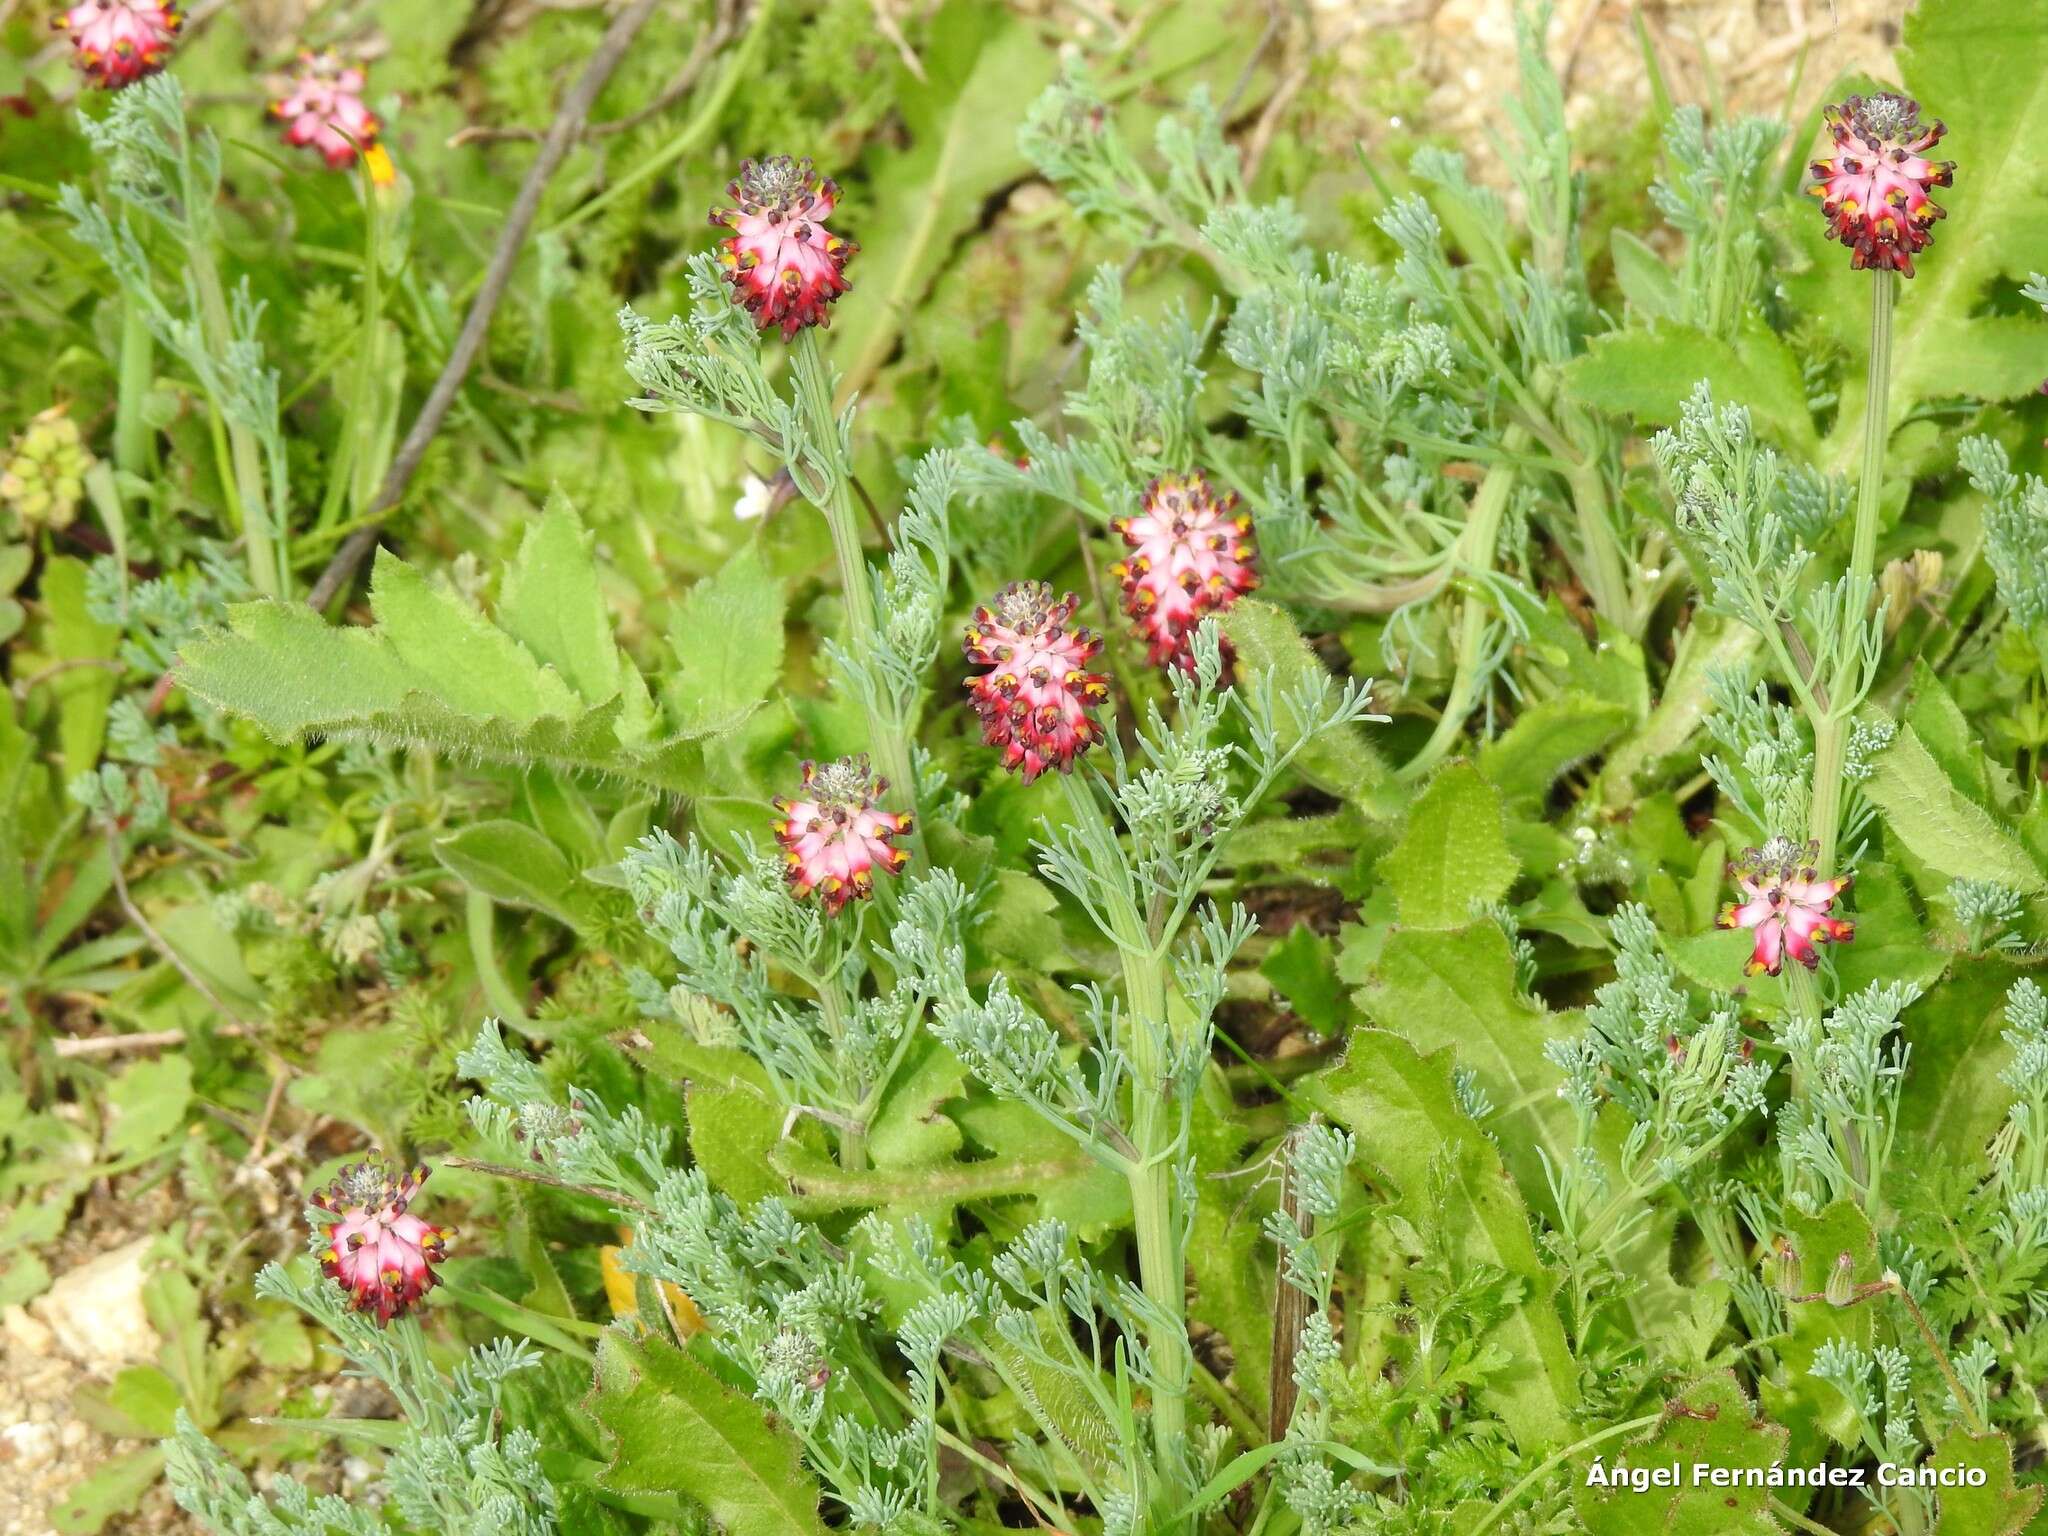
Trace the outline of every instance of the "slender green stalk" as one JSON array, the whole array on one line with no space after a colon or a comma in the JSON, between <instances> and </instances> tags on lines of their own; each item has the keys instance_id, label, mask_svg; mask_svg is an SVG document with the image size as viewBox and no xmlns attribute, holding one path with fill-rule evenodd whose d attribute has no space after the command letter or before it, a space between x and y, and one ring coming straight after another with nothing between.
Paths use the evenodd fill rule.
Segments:
<instances>
[{"instance_id":1,"label":"slender green stalk","mask_svg":"<svg viewBox=\"0 0 2048 1536\"><path fill-rule=\"evenodd\" d=\"M822 486L806 485L806 475L795 473L796 484L824 516L832 540L846 607L849 646L856 655L873 650L879 631L879 619L853 495L851 465L845 460L829 371L819 348L815 329L805 329L798 338L791 357L798 403L811 439L828 465ZM921 825L908 722L878 712L870 732L872 750L889 785L886 802L913 815L913 824L904 841L915 861L922 852Z\"/></svg>"},{"instance_id":2,"label":"slender green stalk","mask_svg":"<svg viewBox=\"0 0 2048 1536\"><path fill-rule=\"evenodd\" d=\"M1456 666L1451 691L1434 732L1415 756L1398 770L1397 778L1412 780L1422 778L1446 755L1462 733L1466 719L1479 702L1484 674L1482 651L1489 608L1485 592L1475 587L1465 597L1456 639ZM1489 470L1472 504L1471 513L1454 558L1460 568L1477 573L1493 569L1501 525L1519 472L1513 457L1528 447L1530 439L1525 429L1513 428L1505 435L1504 446L1509 456Z\"/></svg>"},{"instance_id":3,"label":"slender green stalk","mask_svg":"<svg viewBox=\"0 0 2048 1536\"><path fill-rule=\"evenodd\" d=\"M123 297L116 420L114 431L115 464L123 473L148 479L154 472L154 434L146 418L147 398L154 381L154 340L145 306L131 293Z\"/></svg>"},{"instance_id":4,"label":"slender green stalk","mask_svg":"<svg viewBox=\"0 0 2048 1536\"><path fill-rule=\"evenodd\" d=\"M1610 517L1610 503L1604 469L1596 457L1590 453L1567 473L1584 564L1580 571L1598 615L1626 634L1635 634L1638 627L1626 565Z\"/></svg>"},{"instance_id":5,"label":"slender green stalk","mask_svg":"<svg viewBox=\"0 0 2048 1536\"><path fill-rule=\"evenodd\" d=\"M216 416L222 418L229 444L234 496L238 506L253 586L265 597L281 598L285 595L284 562L265 484L261 447L248 426L226 417L221 401L211 402ZM228 358L233 326L210 239L210 217L186 244L186 272L205 347L218 367ZM190 219L201 204L187 145L184 155L184 200Z\"/></svg>"},{"instance_id":6,"label":"slender green stalk","mask_svg":"<svg viewBox=\"0 0 2048 1536\"><path fill-rule=\"evenodd\" d=\"M822 1015L836 1050L844 1040L846 1020L845 1002L836 975L818 979L816 989ZM840 1165L851 1172L868 1168L867 1129L857 1111L855 1116L838 1123Z\"/></svg>"},{"instance_id":7,"label":"slender green stalk","mask_svg":"<svg viewBox=\"0 0 2048 1536\"><path fill-rule=\"evenodd\" d=\"M1553 1453L1494 1502L1486 1514L1467 1532L1467 1536L1482 1536L1502 1519L1524 1493L1566 1460L1596 1445L1630 1432L1651 1427L1659 1423L1664 1415L1660 1412L1607 1427Z\"/></svg>"},{"instance_id":8,"label":"slender green stalk","mask_svg":"<svg viewBox=\"0 0 2048 1536\"><path fill-rule=\"evenodd\" d=\"M1863 457L1853 529L1849 588L1840 619L1844 627L1836 654L1843 658L1856 654L1856 631L1866 620L1864 599L1874 586L1876 548L1884 466L1889 430L1889 378L1892 320L1898 278L1887 270L1872 274L1870 333L1865 405ZM1856 699L1848 697L1844 676L1831 679L1829 707L1815 723L1815 757L1810 835L1819 845L1817 866L1824 875L1836 869L1847 736Z\"/></svg>"},{"instance_id":9,"label":"slender green stalk","mask_svg":"<svg viewBox=\"0 0 2048 1536\"><path fill-rule=\"evenodd\" d=\"M1877 271L1873 277L1862 469L1855 518L1851 565L1852 574L1873 575L1878 528L1879 502L1889 430L1889 376L1893 314L1899 278L1891 271Z\"/></svg>"},{"instance_id":10,"label":"slender green stalk","mask_svg":"<svg viewBox=\"0 0 2048 1536\"><path fill-rule=\"evenodd\" d=\"M1175 1213L1173 1158L1177 1133L1163 1084L1164 1068L1159 1045L1171 1028L1168 1011L1169 987L1163 945L1150 933L1124 885L1109 893L1109 919L1119 951L1125 988L1127 1029L1122 1043L1131 1063L1132 1111L1129 1132L1134 1151L1127 1172L1142 1289L1159 1313L1145 1341L1154 1372L1152 1423L1158 1469L1172 1480L1186 1464L1187 1416L1184 1384L1193 1370L1185 1319L1185 1265ZM1084 837L1097 848L1105 869L1121 865L1114 831L1090 783L1077 773L1060 775L1068 801Z\"/></svg>"}]
</instances>

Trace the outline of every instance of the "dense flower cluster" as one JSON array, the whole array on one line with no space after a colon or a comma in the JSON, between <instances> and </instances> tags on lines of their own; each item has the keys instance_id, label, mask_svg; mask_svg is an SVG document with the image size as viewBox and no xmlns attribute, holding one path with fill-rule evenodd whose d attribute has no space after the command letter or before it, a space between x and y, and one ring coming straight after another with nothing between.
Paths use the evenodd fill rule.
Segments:
<instances>
[{"instance_id":1,"label":"dense flower cluster","mask_svg":"<svg viewBox=\"0 0 2048 1536\"><path fill-rule=\"evenodd\" d=\"M912 816L882 810L878 804L888 787L887 781L872 774L865 756L821 766L808 760L802 766L802 794L797 797L779 797L773 802L779 818L775 836L785 851L785 875L793 891L802 898L817 892L830 915L836 915L849 901L872 896L874 869L897 873L909 859L908 851L893 846L893 838L912 829Z\"/></svg>"},{"instance_id":2,"label":"dense flower cluster","mask_svg":"<svg viewBox=\"0 0 2048 1536\"><path fill-rule=\"evenodd\" d=\"M23 537L34 533L40 527L64 528L74 520L84 493L84 478L94 462L77 426L61 404L38 413L15 439L0 467L0 501L14 514Z\"/></svg>"},{"instance_id":3,"label":"dense flower cluster","mask_svg":"<svg viewBox=\"0 0 2048 1536\"><path fill-rule=\"evenodd\" d=\"M1821 880L1811 862L1819 852L1817 843L1799 847L1784 838L1775 838L1763 847L1749 849L1731 868L1745 899L1726 905L1716 922L1723 929L1741 927L1754 931L1754 945L1747 972L1779 975L1787 956L1811 970L1818 965L1817 944L1852 940L1854 923L1828 915L1836 898L1851 883L1848 875Z\"/></svg>"},{"instance_id":4,"label":"dense flower cluster","mask_svg":"<svg viewBox=\"0 0 2048 1536\"><path fill-rule=\"evenodd\" d=\"M851 288L843 275L847 261L860 249L855 241L828 231L822 222L831 217L840 194L837 184L817 173L810 158L774 157L743 161L739 175L726 189L735 206L712 209L711 222L734 232L720 242L721 259L740 303L753 313L762 330L780 324L786 339L808 325L829 326L828 305Z\"/></svg>"},{"instance_id":5,"label":"dense flower cluster","mask_svg":"<svg viewBox=\"0 0 2048 1536\"><path fill-rule=\"evenodd\" d=\"M57 15L53 26L69 35L76 63L93 82L108 89L119 89L162 68L183 21L175 0L83 0Z\"/></svg>"},{"instance_id":6,"label":"dense flower cluster","mask_svg":"<svg viewBox=\"0 0 2048 1536\"><path fill-rule=\"evenodd\" d=\"M1072 593L1055 601L1049 584L1019 581L1004 588L990 605L977 608L962 645L968 661L991 669L967 681L986 743L1003 751L1004 765L1031 782L1049 766L1069 772L1076 757L1103 734L1090 711L1108 697L1107 676L1086 670L1103 642L1088 629L1069 626L1078 602Z\"/></svg>"},{"instance_id":7,"label":"dense flower cluster","mask_svg":"<svg viewBox=\"0 0 2048 1536\"><path fill-rule=\"evenodd\" d=\"M272 103L271 113L285 124L284 139L288 145L313 148L333 170L350 167L360 151L378 184L389 184L396 172L378 140L382 124L362 100L367 83L363 69L346 63L331 51L302 51L298 68L288 93Z\"/></svg>"},{"instance_id":8,"label":"dense flower cluster","mask_svg":"<svg viewBox=\"0 0 2048 1536\"><path fill-rule=\"evenodd\" d=\"M1941 121L1923 127L1916 101L1890 92L1853 97L1825 111L1834 153L1812 162L1810 192L1821 198L1830 236L1851 249L1853 267L1895 270L1910 278L1914 273L1912 256L1931 244L1933 223L1945 214L1928 196L1930 188L1952 186L1955 164L1925 158L1947 131Z\"/></svg>"},{"instance_id":9,"label":"dense flower cluster","mask_svg":"<svg viewBox=\"0 0 2048 1536\"><path fill-rule=\"evenodd\" d=\"M374 1313L381 1324L403 1315L438 1282L432 1265L443 1261L455 1229L430 1225L408 1209L429 1173L424 1164L400 1175L377 1163L367 1161L344 1168L327 1189L311 1195L311 1204L335 1218L321 1227L328 1245L321 1254L322 1271L347 1291L356 1310Z\"/></svg>"},{"instance_id":10,"label":"dense flower cluster","mask_svg":"<svg viewBox=\"0 0 2048 1536\"><path fill-rule=\"evenodd\" d=\"M1250 516L1240 513L1234 492L1217 497L1203 473L1159 476L1147 486L1139 514L1115 519L1111 525L1132 549L1131 555L1111 568L1123 585L1125 609L1136 620L1154 665L1193 666L1189 640L1205 613L1224 611L1258 583Z\"/></svg>"}]
</instances>

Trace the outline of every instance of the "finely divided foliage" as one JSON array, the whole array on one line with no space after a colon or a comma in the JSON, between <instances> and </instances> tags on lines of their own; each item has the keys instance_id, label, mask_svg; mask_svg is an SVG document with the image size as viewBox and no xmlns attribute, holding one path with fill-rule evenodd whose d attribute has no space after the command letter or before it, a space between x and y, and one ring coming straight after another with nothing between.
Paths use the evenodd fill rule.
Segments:
<instances>
[{"instance_id":1,"label":"finely divided foliage","mask_svg":"<svg viewBox=\"0 0 2048 1536\"><path fill-rule=\"evenodd\" d=\"M291 40L270 98L286 153L243 154L259 69L176 6L94 0L60 10L77 123L34 97L49 164L2 178L10 318L51 369L0 368L14 430L0 464L0 1013L0 1194L17 1260L0 1303L35 1302L111 1192L169 1198L139 1299L163 1348L81 1398L92 1424L146 1445L79 1484L56 1521L95 1529L154 1484L222 1536L1062 1531L1067 1536L1466 1536L1644 1532L2022 1536L2043 1518L2048 1413L2048 524L2047 280L2038 275L2048 0L1919 0L1900 41L1905 92L1834 84L1799 123L1671 104L1649 35L1654 134L1569 122L1549 12L1517 10L1518 81L1484 165L1431 141L1318 148L1343 86L1281 15L1248 65L1233 0L1093 8L1084 27L983 1L723 0L434 19L376 2ZM471 280L473 223L514 199L493 140L541 139L511 243ZM388 544L354 585L361 529Z\"/></svg>"}]
</instances>

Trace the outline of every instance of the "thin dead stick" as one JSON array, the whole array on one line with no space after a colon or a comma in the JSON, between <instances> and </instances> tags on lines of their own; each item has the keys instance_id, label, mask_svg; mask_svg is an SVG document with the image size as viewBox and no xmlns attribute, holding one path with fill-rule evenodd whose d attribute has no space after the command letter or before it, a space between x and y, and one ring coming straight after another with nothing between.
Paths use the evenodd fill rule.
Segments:
<instances>
[{"instance_id":1,"label":"thin dead stick","mask_svg":"<svg viewBox=\"0 0 2048 1536\"><path fill-rule=\"evenodd\" d=\"M162 1030L86 1037L61 1037L52 1041L52 1052L60 1059L91 1058L157 1049L174 1049L188 1043L188 1035L183 1030ZM248 1033L242 1026L229 1024L212 1032L216 1037L239 1038Z\"/></svg>"},{"instance_id":2,"label":"thin dead stick","mask_svg":"<svg viewBox=\"0 0 2048 1536\"><path fill-rule=\"evenodd\" d=\"M143 935L147 941L218 1014L235 1026L236 1032L245 1032L247 1026L155 928L133 900L122 867L122 850L118 834L110 829L106 835L110 874L119 904L129 920Z\"/></svg>"},{"instance_id":3,"label":"thin dead stick","mask_svg":"<svg viewBox=\"0 0 2048 1536\"><path fill-rule=\"evenodd\" d=\"M714 56L732 36L737 12L737 0L721 0L712 25L703 32L679 71L659 95L640 108L620 118L585 125L578 135L585 140L611 136L631 131L669 109L691 91ZM539 141L545 136L542 130L523 125L473 125L460 130L447 141L451 149L469 144L514 140Z\"/></svg>"},{"instance_id":4,"label":"thin dead stick","mask_svg":"<svg viewBox=\"0 0 2048 1536\"><path fill-rule=\"evenodd\" d=\"M379 541L383 519L401 501L411 480L459 392L484 341L492 317L506 289L549 180L579 134L595 100L661 0L636 0L614 20L565 98L519 190L493 253L482 285L446 363L389 468L374 503L373 520L349 536L336 551L309 594L308 605L323 612Z\"/></svg>"}]
</instances>

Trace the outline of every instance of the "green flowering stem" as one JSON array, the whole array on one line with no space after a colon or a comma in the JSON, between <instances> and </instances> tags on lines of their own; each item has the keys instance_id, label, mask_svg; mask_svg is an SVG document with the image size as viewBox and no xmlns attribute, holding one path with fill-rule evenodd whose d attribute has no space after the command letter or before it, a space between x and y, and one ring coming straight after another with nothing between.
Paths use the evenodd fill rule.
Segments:
<instances>
[{"instance_id":1,"label":"green flowering stem","mask_svg":"<svg viewBox=\"0 0 2048 1536\"><path fill-rule=\"evenodd\" d=\"M814 326L804 329L791 350L797 404L818 459L807 465L791 457L792 481L825 517L841 578L850 648L856 657L873 652L879 632L874 586L862 543L851 472L834 397L831 373L820 351ZM916 779L906 722L878 712L871 724L871 747L889 787L885 802L912 815L912 827L903 840L915 861L923 851Z\"/></svg>"},{"instance_id":2,"label":"green flowering stem","mask_svg":"<svg viewBox=\"0 0 2048 1536\"><path fill-rule=\"evenodd\" d=\"M1462 736L1465 721L1478 704L1487 669L1482 655L1490 606L1483 586L1475 582L1465 596L1456 639L1456 666L1451 689L1433 734L1416 754L1397 771L1397 778L1413 781L1426 775ZM1475 498L1453 560L1463 570L1481 573L1492 571L1501 527L1519 471L1514 458L1529 447L1530 433L1520 427L1509 430L1503 441L1507 456L1488 471Z\"/></svg>"},{"instance_id":3,"label":"green flowering stem","mask_svg":"<svg viewBox=\"0 0 2048 1536\"><path fill-rule=\"evenodd\" d=\"M1899 280L1893 272L1881 270L1873 274L1865 408L1863 458L1856 511L1850 570L1869 578L1874 574L1880 495L1889 428L1889 375L1893 313Z\"/></svg>"},{"instance_id":4,"label":"green flowering stem","mask_svg":"<svg viewBox=\"0 0 2048 1536\"><path fill-rule=\"evenodd\" d=\"M231 474L227 490L235 506L246 545L252 583L264 597L282 598L288 589L287 568L272 523L271 497L266 493L262 450L255 433L246 425L229 417L220 400L211 401L214 416L226 430ZM230 353L234 329L211 242L203 236L186 241L187 275L204 344L216 367L224 368ZM201 193L193 178L189 146L181 143L185 206L190 209L202 206Z\"/></svg>"},{"instance_id":5,"label":"green flowering stem","mask_svg":"<svg viewBox=\"0 0 2048 1536\"><path fill-rule=\"evenodd\" d=\"M1132 1107L1129 1135L1134 1154L1126 1167L1142 1289L1159 1313L1145 1342L1155 1377L1151 1421L1159 1468L1172 1478L1186 1463L1186 1382L1193 1366L1185 1324L1185 1266L1175 1216L1173 1156L1179 1141L1164 1083L1165 1065L1158 1044L1169 1037L1169 985L1164 948L1135 906L1128 880L1103 880L1100 895L1121 962L1128 1022L1122 1045L1131 1063ZM1100 871L1122 870L1124 857L1093 785L1078 772L1059 775L1071 811Z\"/></svg>"},{"instance_id":6,"label":"green flowering stem","mask_svg":"<svg viewBox=\"0 0 2048 1536\"><path fill-rule=\"evenodd\" d=\"M1614 528L1607 476L1596 447L1583 442L1594 437L1592 425L1576 418L1570 424L1579 438L1581 455L1566 472L1583 559L1579 572L1598 614L1626 634L1638 635L1640 625L1621 545Z\"/></svg>"},{"instance_id":7,"label":"green flowering stem","mask_svg":"<svg viewBox=\"0 0 2048 1536\"><path fill-rule=\"evenodd\" d=\"M154 381L154 341L146 308L134 295L123 292L117 403L114 433L115 465L126 474L148 479L154 472L154 434L146 418L147 398Z\"/></svg>"},{"instance_id":8,"label":"green flowering stem","mask_svg":"<svg viewBox=\"0 0 2048 1536\"><path fill-rule=\"evenodd\" d=\"M857 1112L855 1116L837 1122L840 1166L849 1171L860 1171L868 1168L867 1127L865 1116ZM816 990L820 1008L828 1032L836 1048L842 1047L846 1032L846 1001L835 975L816 979Z\"/></svg>"},{"instance_id":9,"label":"green flowering stem","mask_svg":"<svg viewBox=\"0 0 2048 1536\"><path fill-rule=\"evenodd\" d=\"M1796 961L1790 961L1783 972L1785 994L1791 1010L1804 1020L1817 1023L1822 1016L1822 1003L1814 974ZM1795 1081L1794 1087L1796 1093L1800 1085Z\"/></svg>"},{"instance_id":10,"label":"green flowering stem","mask_svg":"<svg viewBox=\"0 0 2048 1536\"><path fill-rule=\"evenodd\" d=\"M1853 654L1857 629L1864 621L1866 603L1854 599L1873 590L1881 491L1889 429L1889 380L1892 322L1898 279L1893 272L1880 270L1872 274L1871 311L1865 403L1863 456L1853 528L1849 592L1851 600L1843 603L1840 655ZM1836 870L1846 750L1853 701L1838 697L1815 725L1815 755L1810 835L1819 845L1817 868L1825 876Z\"/></svg>"},{"instance_id":11,"label":"green flowering stem","mask_svg":"<svg viewBox=\"0 0 2048 1536\"><path fill-rule=\"evenodd\" d=\"M1485 1515L1467 1531L1466 1536L1481 1536L1500 1522L1521 1496L1569 1459L1604 1442L1635 1431L1654 1427L1664 1419L1664 1412L1655 1413L1609 1426L1556 1451L1528 1473L1494 1502Z\"/></svg>"}]
</instances>

